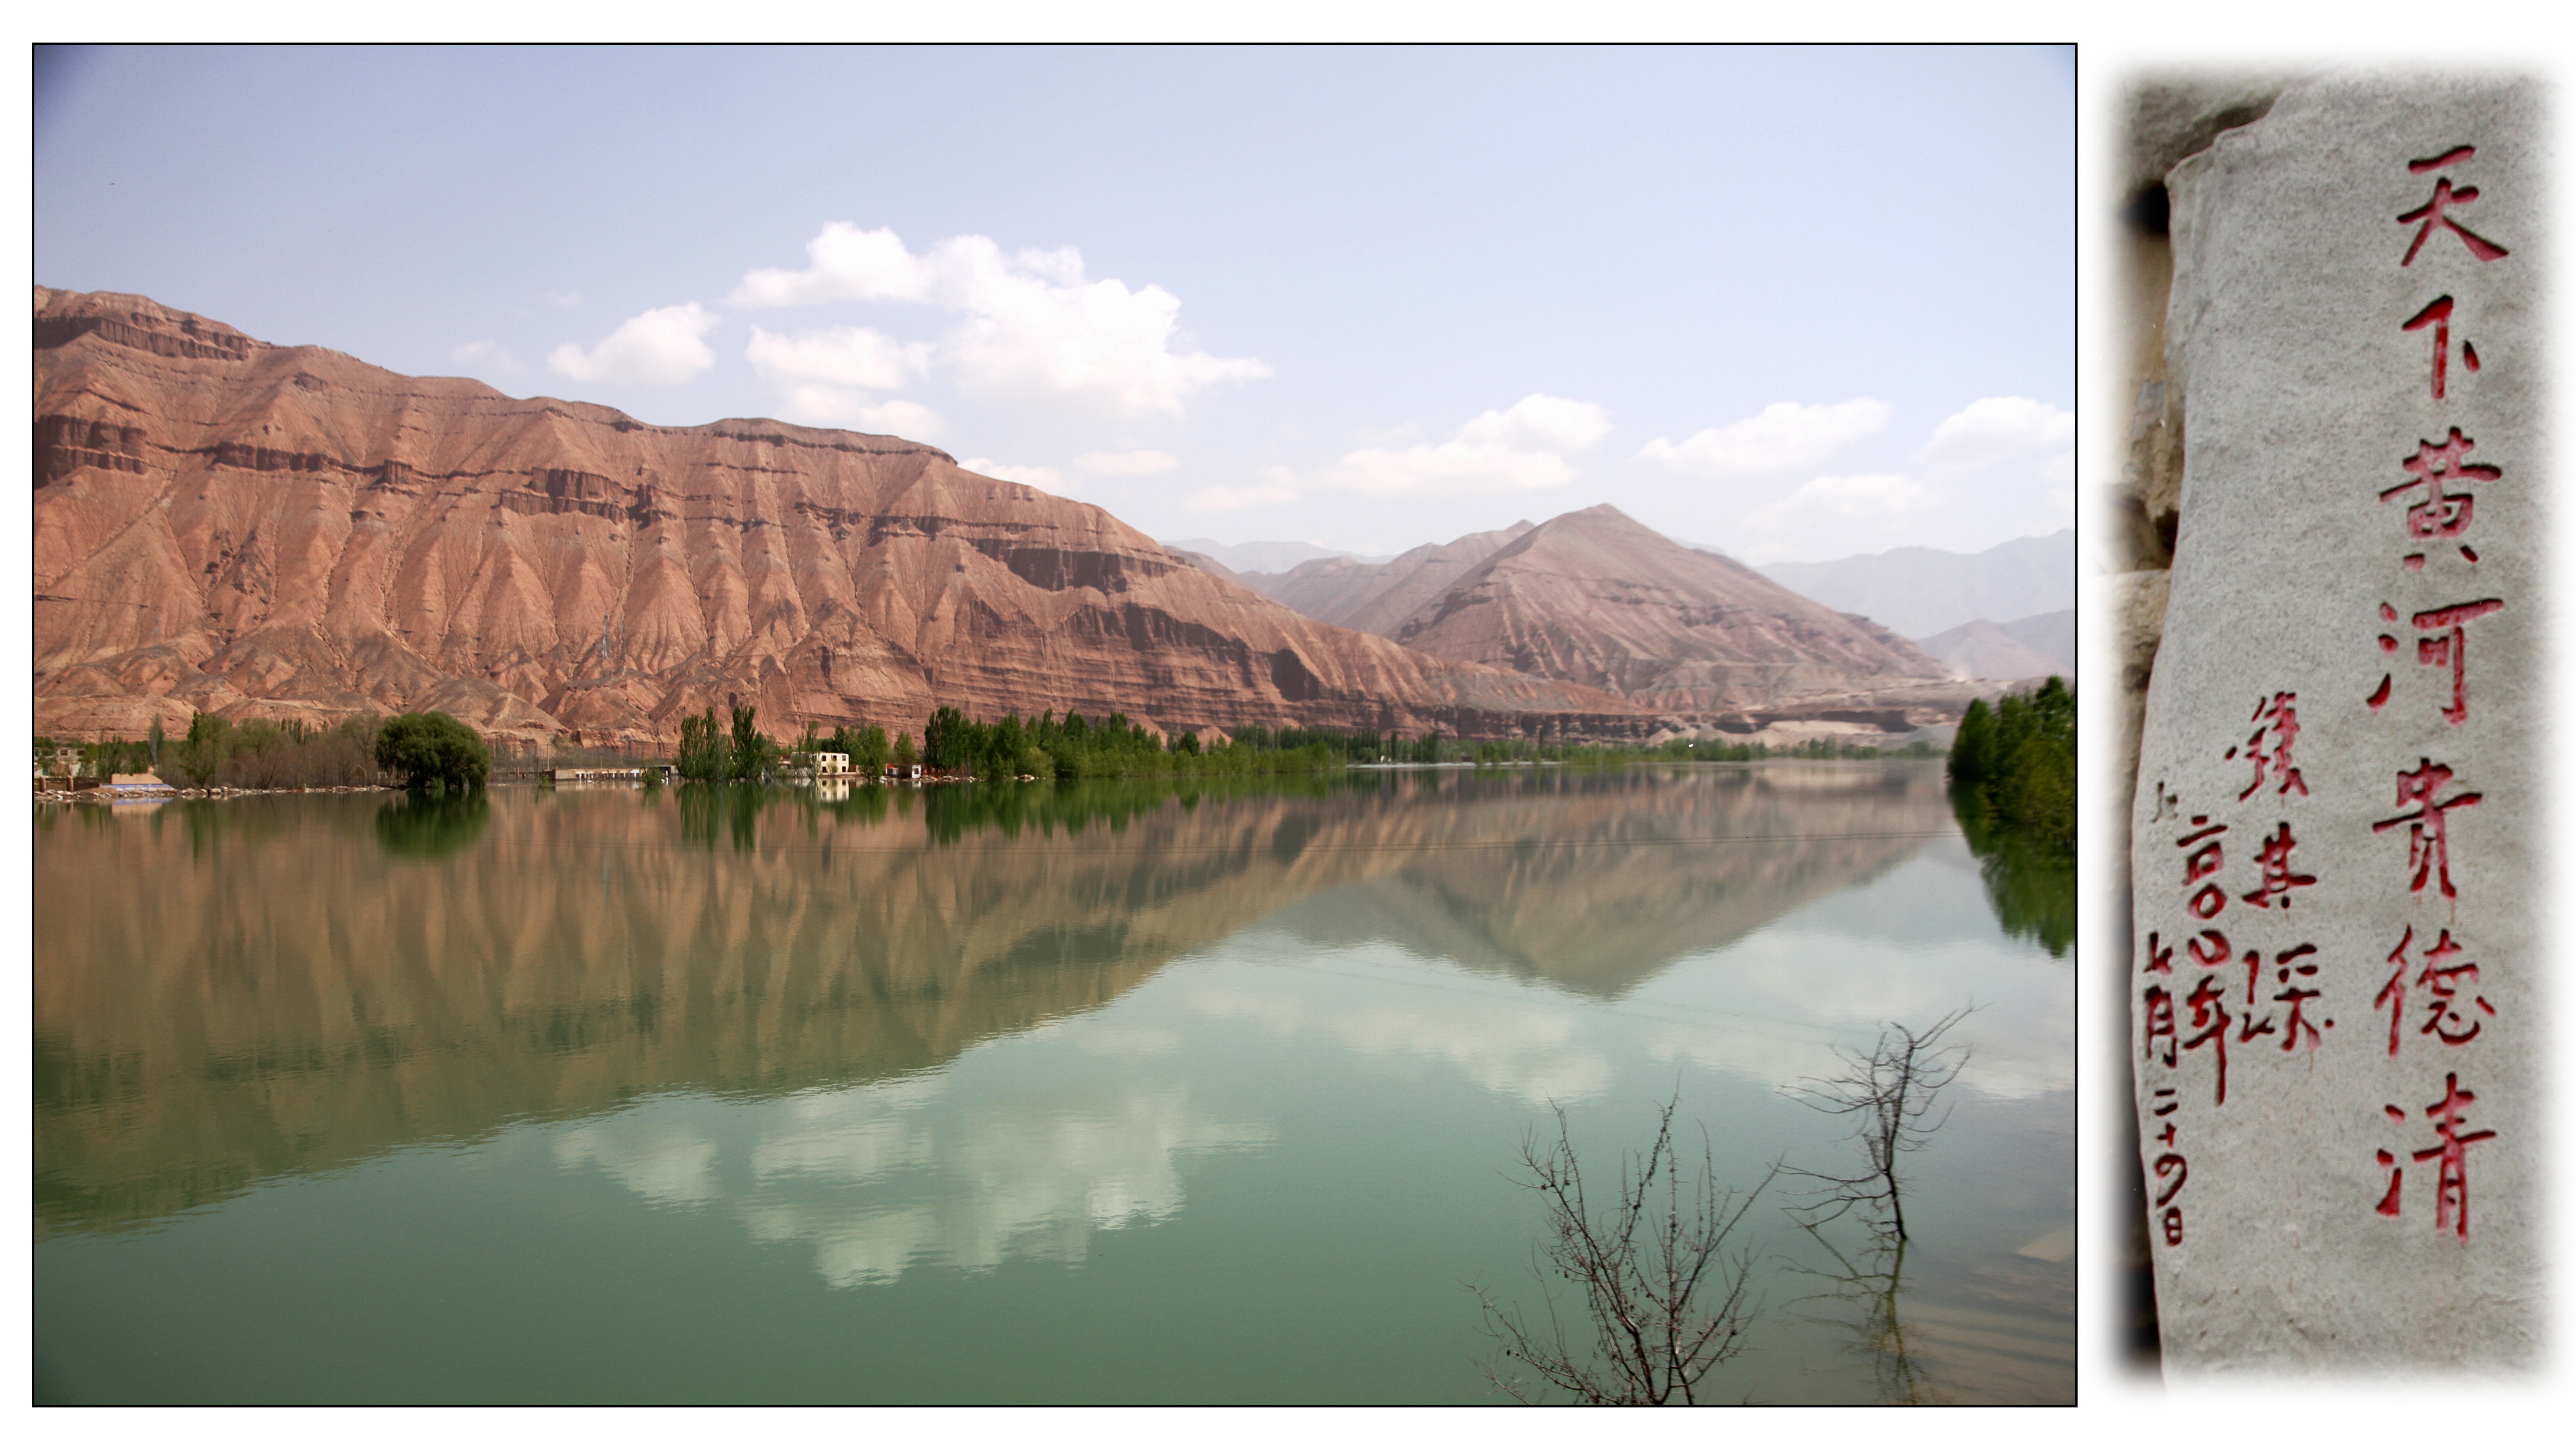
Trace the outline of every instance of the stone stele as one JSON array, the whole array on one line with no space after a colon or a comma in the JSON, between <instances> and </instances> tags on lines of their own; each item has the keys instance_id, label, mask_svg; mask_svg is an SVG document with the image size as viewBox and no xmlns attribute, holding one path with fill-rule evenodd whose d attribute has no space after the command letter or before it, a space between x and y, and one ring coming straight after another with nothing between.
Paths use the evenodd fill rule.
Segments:
<instances>
[{"instance_id":1,"label":"stone stele","mask_svg":"<svg viewBox=\"0 0 2576 1450\"><path fill-rule=\"evenodd\" d=\"M2136 945L2127 990L2166 1373L2499 1371L2536 1358L2541 1277L2538 785L2545 472L2539 308L2545 129L2534 84L2497 75L2340 75L2293 85L2263 120L2225 133L2170 174L2175 271L2166 342L2189 430L2170 601L2148 696L2132 825Z\"/></svg>"}]
</instances>

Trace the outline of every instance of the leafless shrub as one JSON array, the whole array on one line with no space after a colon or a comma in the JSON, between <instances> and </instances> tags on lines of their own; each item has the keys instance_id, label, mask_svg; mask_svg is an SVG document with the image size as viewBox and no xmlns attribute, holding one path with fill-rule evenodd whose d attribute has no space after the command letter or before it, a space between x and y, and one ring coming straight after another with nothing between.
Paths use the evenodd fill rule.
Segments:
<instances>
[{"instance_id":1,"label":"leafless shrub","mask_svg":"<svg viewBox=\"0 0 2576 1450\"><path fill-rule=\"evenodd\" d=\"M1560 1317L1552 1284L1543 1328L1474 1288L1499 1355L1478 1367L1497 1387L1524 1403L1539 1403L1550 1386L1571 1392L1580 1403L1602 1405L1696 1404L1699 1382L1712 1368L1737 1354L1759 1307L1747 1297L1752 1253L1728 1245L1758 1197L1780 1170L1776 1164L1748 1194L1717 1190L1712 1152L1703 1133L1703 1159L1695 1175L1685 1172L1671 1142L1678 1095L1663 1106L1655 1139L1643 1157L1625 1158L1615 1200L1598 1215L1589 1199L1562 1108L1557 1109L1558 1136L1551 1147L1532 1137L1523 1145L1519 1183L1538 1192L1546 1204L1548 1233L1540 1249L1546 1268L1584 1293L1585 1321L1571 1327ZM1506 1366L1513 1360L1529 1367L1545 1384L1528 1386Z\"/></svg>"},{"instance_id":2,"label":"leafless shrub","mask_svg":"<svg viewBox=\"0 0 2576 1450\"><path fill-rule=\"evenodd\" d=\"M1810 1079L1790 1094L1816 1109L1857 1119L1853 1135L1862 1147L1868 1167L1858 1175L1838 1175L1798 1167L1786 1170L1816 1185L1801 1208L1811 1225L1828 1222L1858 1207L1901 1242L1907 1239L1898 1169L1899 1154L1920 1149L1947 1120L1946 1108L1937 1121L1930 1117L1940 1091L1952 1082L1971 1055L1967 1047L1939 1048L1937 1043L1974 1008L1962 1008L1921 1031L1892 1021L1884 1025L1875 1047L1866 1055L1841 1050L1847 1073L1828 1080Z\"/></svg>"}]
</instances>

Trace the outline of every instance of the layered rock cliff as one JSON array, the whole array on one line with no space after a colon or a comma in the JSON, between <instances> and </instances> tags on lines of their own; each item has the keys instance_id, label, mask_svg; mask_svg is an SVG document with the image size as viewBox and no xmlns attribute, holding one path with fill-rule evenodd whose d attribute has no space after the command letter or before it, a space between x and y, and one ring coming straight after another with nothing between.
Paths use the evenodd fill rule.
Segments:
<instances>
[{"instance_id":1,"label":"layered rock cliff","mask_svg":"<svg viewBox=\"0 0 2576 1450\"><path fill-rule=\"evenodd\" d=\"M1616 736L1643 725L1630 703L1579 685L1430 656L1312 620L1198 569L1098 508L968 472L941 450L895 438L753 420L658 428L601 405L508 396L470 379L403 377L320 347L280 347L138 296L35 289L34 716L40 732L140 735L154 718L182 730L193 711L327 721L358 712L441 708L501 736L670 741L682 714L739 698L780 729L868 721L915 729L938 703L977 713L1119 710L1170 730L1269 722L1489 735L1534 726Z\"/></svg>"}]
</instances>

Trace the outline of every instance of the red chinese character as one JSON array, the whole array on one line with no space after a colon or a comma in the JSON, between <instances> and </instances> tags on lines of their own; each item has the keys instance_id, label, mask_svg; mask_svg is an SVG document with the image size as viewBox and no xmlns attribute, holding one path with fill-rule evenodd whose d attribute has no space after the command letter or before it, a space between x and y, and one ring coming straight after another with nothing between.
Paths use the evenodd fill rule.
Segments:
<instances>
[{"instance_id":1,"label":"red chinese character","mask_svg":"<svg viewBox=\"0 0 2576 1450\"><path fill-rule=\"evenodd\" d=\"M2409 537L2420 539L2457 538L2470 526L2474 516L2474 494L2448 491L2444 484L2466 478L2490 483L2501 478L2501 469L2495 465L2466 463L2465 456L2476 444L2454 426L2442 443L2419 439L2419 449L2400 463L2416 479L2380 490L2379 497L2383 502L2420 488L2427 490L2424 500L2410 503L2405 515Z\"/></svg>"},{"instance_id":2,"label":"red chinese character","mask_svg":"<svg viewBox=\"0 0 2576 1450\"><path fill-rule=\"evenodd\" d=\"M2197 1037L2179 1043L2184 1050L2196 1049L2205 1044L2214 1043L2217 1058L2216 1103L2223 1106L2226 1094L2226 1030L2233 1020L2223 1007L2223 991L2216 988L2214 975L2205 975L2185 1000L2192 1011L2192 1026L2200 1031Z\"/></svg>"},{"instance_id":3,"label":"red chinese character","mask_svg":"<svg viewBox=\"0 0 2576 1450\"><path fill-rule=\"evenodd\" d=\"M2426 987L2434 998L2420 1032L2435 1035L2448 1046L2462 1045L2477 1036L2483 1025L2463 1015L2457 1002L2458 979L2464 977L2473 984L2478 978L2478 967L2473 963L2435 965L2464 951L2444 929L2436 945L2426 953L2426 964L2415 984ZM2472 997L2474 1004L2491 1018L2495 1009L2481 996ZM2465 1022L2466 1031L2456 1030Z\"/></svg>"},{"instance_id":4,"label":"red chinese character","mask_svg":"<svg viewBox=\"0 0 2576 1450\"><path fill-rule=\"evenodd\" d=\"M2401 262L2401 267L2410 265L2436 225L2457 234L2473 256L2482 261L2493 261L2509 255L2507 250L2471 232L2447 214L2450 206L2472 202L2480 196L2476 187L2453 188L2447 177L2438 177L2433 195L2424 205L2397 217L2398 224L2421 223ZM2434 158L2409 163L2410 172L2418 174L2473 157L2475 148L2463 146Z\"/></svg>"},{"instance_id":5,"label":"red chinese character","mask_svg":"<svg viewBox=\"0 0 2576 1450\"><path fill-rule=\"evenodd\" d=\"M2275 834L2266 837L2257 857L2261 870L2261 883L2256 890L2244 894L2242 899L2260 909L2268 909L2276 896L2285 911L2291 905L2289 894L2292 888L2315 885L2317 877L2297 874L2291 870L2289 855L2295 844L2288 822L2283 821Z\"/></svg>"},{"instance_id":6,"label":"red chinese character","mask_svg":"<svg viewBox=\"0 0 2576 1450\"><path fill-rule=\"evenodd\" d=\"M2210 968L2233 959L2232 946L2224 933L2213 928L2202 931L2188 943L2191 959L2201 966Z\"/></svg>"},{"instance_id":7,"label":"red chinese character","mask_svg":"<svg viewBox=\"0 0 2576 1450\"><path fill-rule=\"evenodd\" d=\"M2388 1005L2391 1017L2387 1055L2393 1058L2398 1057L2400 1024L2404 1007L2405 982L2409 964L2405 956L2412 941L2412 928L2409 924L2401 941L2386 960L2397 969L2374 999L2373 1006Z\"/></svg>"},{"instance_id":8,"label":"red chinese character","mask_svg":"<svg viewBox=\"0 0 2576 1450\"><path fill-rule=\"evenodd\" d=\"M2450 665L2453 692L2451 703L2440 712L2447 722L2455 725L2465 721L2465 624L2503 608L2501 599L2484 599L2415 613L2411 620L2417 629L2448 629L2448 634L2418 639L2419 664L2433 666Z\"/></svg>"},{"instance_id":9,"label":"red chinese character","mask_svg":"<svg viewBox=\"0 0 2576 1450\"><path fill-rule=\"evenodd\" d=\"M2147 949L2147 964L2142 970L2142 974L2159 974L2171 976L2173 947L2160 944L2159 934L2151 931Z\"/></svg>"},{"instance_id":10,"label":"red chinese character","mask_svg":"<svg viewBox=\"0 0 2576 1450\"><path fill-rule=\"evenodd\" d=\"M2391 1172L2387 1188L2375 1211L2381 1216L2393 1218L2400 1216L2403 1167L2397 1165L2394 1154L2384 1148L2375 1153L2377 1163ZM2383 1110L2392 1121L2402 1127L2406 1121L2406 1113L2395 1104L2383 1105Z\"/></svg>"},{"instance_id":11,"label":"red chinese character","mask_svg":"<svg viewBox=\"0 0 2576 1450\"><path fill-rule=\"evenodd\" d=\"M2420 893L2429 877L2438 872L2439 890L2444 897L2456 900L2457 892L2448 875L2446 811L2472 806L2482 801L2482 792L2467 792L2439 802L2433 798L2455 773L2446 765L2432 764L2427 757L2419 757L2419 770L2398 772L2397 805L2417 808L2373 825L2374 833L2410 822L2409 865L2414 873L2409 890Z\"/></svg>"},{"instance_id":12,"label":"red chinese character","mask_svg":"<svg viewBox=\"0 0 2576 1450\"><path fill-rule=\"evenodd\" d=\"M2364 701L2374 713L2386 704L2392 692L2392 675L2385 672L2376 690ZM2383 654L2394 655L2398 649L2398 641L2392 634L2382 633L2378 637L2378 646ZM2393 625L2398 617L2394 606L2384 601L2379 607L2379 613L2384 623ZM2411 556L2420 563L2421 556Z\"/></svg>"},{"instance_id":13,"label":"red chinese character","mask_svg":"<svg viewBox=\"0 0 2576 1450\"><path fill-rule=\"evenodd\" d=\"M2150 1059L2155 1058L2155 1044L2160 1037L2166 1040L2163 1065L2169 1069L2177 1065L2176 1046L2178 1040L2173 995L2161 985L2150 985L2144 995L2145 1019L2145 1036L2142 1055Z\"/></svg>"},{"instance_id":14,"label":"red chinese character","mask_svg":"<svg viewBox=\"0 0 2576 1450\"><path fill-rule=\"evenodd\" d=\"M2217 873L2223 866L2223 844L2214 838L2230 829L2225 825L2207 825L2208 816L2194 815L2190 824L2199 828L2176 841L2176 847L2190 850L2184 865L2183 885L2187 888L2202 882L2189 899L2188 908L2196 918L2206 921L2212 919L2223 909L2227 898L2223 888L2205 879ZM2206 843L2190 849L2205 839Z\"/></svg>"},{"instance_id":15,"label":"red chinese character","mask_svg":"<svg viewBox=\"0 0 2576 1450\"><path fill-rule=\"evenodd\" d=\"M2254 768L2253 779L2238 798L2242 801L2263 787L2267 757L2262 743L2267 733L2273 738L2268 758L2273 770L2277 794L2286 794L2294 787L2303 797L2308 793L2301 771L2292 763L2292 751L2299 732L2294 693L2275 693L2269 702L2259 702L2250 720L2258 725L2243 747ZM2238 749L2232 746L2226 756L2233 759Z\"/></svg>"},{"instance_id":16,"label":"red chinese character","mask_svg":"<svg viewBox=\"0 0 2576 1450\"><path fill-rule=\"evenodd\" d=\"M2429 304L2402 326L2401 331L2414 331L2429 326L2434 330L2431 392L2434 399L2439 400L2445 397L2450 334L2450 321L2454 308L2454 299L2447 293ZM2462 348L2464 363L2471 372L2479 371L2481 364L2473 344L2463 339Z\"/></svg>"},{"instance_id":17,"label":"red chinese character","mask_svg":"<svg viewBox=\"0 0 2576 1450\"><path fill-rule=\"evenodd\" d=\"M2319 971L2317 964L2298 960L2317 952L2315 944L2302 944L2277 954L2274 959L2278 979L2285 989L2271 1000L2287 1003L2291 1011L2284 1030L2283 1051L2288 1052L2298 1045L2304 1031L2307 1046L2312 1050L2321 1042L2320 1026L2329 1030L2334 1026L2333 1019L2323 1019L2321 1023L2310 1023L2304 1016L2305 1001L2321 997L2321 990L2293 983L2293 977L2313 978Z\"/></svg>"},{"instance_id":18,"label":"red chinese character","mask_svg":"<svg viewBox=\"0 0 2576 1450\"><path fill-rule=\"evenodd\" d=\"M2465 1174L2465 1148L2470 1144L2498 1136L2494 1130L2460 1134L2461 1110L2475 1101L2475 1095L2458 1089L2455 1073L2447 1073L2445 1098L2425 1109L2428 1117L2434 1118L2440 1142L2434 1147L2411 1154L2415 1162L2438 1158L2436 1231L2451 1227L2451 1214L2457 1212L2456 1236L2463 1241L2468 1237L2468 1201Z\"/></svg>"},{"instance_id":19,"label":"red chinese character","mask_svg":"<svg viewBox=\"0 0 2576 1450\"><path fill-rule=\"evenodd\" d=\"M2246 1014L2240 1021L2237 1039L2240 1044L2249 1044L2257 1037L2274 1033L2278 1029L2267 1015L2258 1022L2253 1015L2256 1009L2256 996L2261 968L2261 952L2249 949L2243 959L2247 974L2246 1003Z\"/></svg>"},{"instance_id":20,"label":"red chinese character","mask_svg":"<svg viewBox=\"0 0 2576 1450\"><path fill-rule=\"evenodd\" d=\"M2164 1209L2182 1189L2188 1178L2187 1163L2181 1154L2165 1153L2154 1159L2154 1173L2161 1187L2154 1203L2155 1208Z\"/></svg>"},{"instance_id":21,"label":"red chinese character","mask_svg":"<svg viewBox=\"0 0 2576 1450\"><path fill-rule=\"evenodd\" d=\"M2168 1120L2159 1133L2152 1136L2169 1148L2175 1145L2177 1134L2176 1125ZM2159 1104L2153 1111L2157 1118L2170 1118L2178 1109L2178 1103L2167 1101ZM2173 1087L2160 1087L2155 1090L2155 1097L2167 1099L2174 1098L2177 1094ZM2170 997L2167 998L2168 1009L2167 1020L2170 1028Z\"/></svg>"}]
</instances>

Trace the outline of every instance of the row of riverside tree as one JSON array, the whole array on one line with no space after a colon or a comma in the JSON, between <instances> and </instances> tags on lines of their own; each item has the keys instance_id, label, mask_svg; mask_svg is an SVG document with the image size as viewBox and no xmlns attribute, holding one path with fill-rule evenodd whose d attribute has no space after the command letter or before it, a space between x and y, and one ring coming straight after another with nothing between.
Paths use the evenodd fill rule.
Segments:
<instances>
[{"instance_id":1,"label":"row of riverside tree","mask_svg":"<svg viewBox=\"0 0 2576 1450\"><path fill-rule=\"evenodd\" d=\"M324 730L296 720L230 720L203 712L194 716L183 739L166 739L157 722L145 741L103 740L82 746L84 769L98 775L153 772L177 786L249 789L373 786L387 774L411 790L470 791L485 786L492 754L478 732L442 712L424 712L391 717L354 716ZM51 740L38 738L39 755L48 754Z\"/></svg>"},{"instance_id":2,"label":"row of riverside tree","mask_svg":"<svg viewBox=\"0 0 2576 1450\"><path fill-rule=\"evenodd\" d=\"M674 765L682 779L701 781L758 781L775 772L784 761L778 746L756 726L756 707L738 704L731 706L731 730L727 732L711 704L703 716L683 716L681 748Z\"/></svg>"},{"instance_id":3,"label":"row of riverside tree","mask_svg":"<svg viewBox=\"0 0 2576 1450\"><path fill-rule=\"evenodd\" d=\"M1973 793L1979 803L2003 822L2022 828L2047 841L2072 846L2075 820L2075 700L2062 677L2052 676L2034 693L2005 695L1991 711L1982 700L1971 701L1958 729L1949 758L1949 778L1964 793Z\"/></svg>"}]
</instances>

